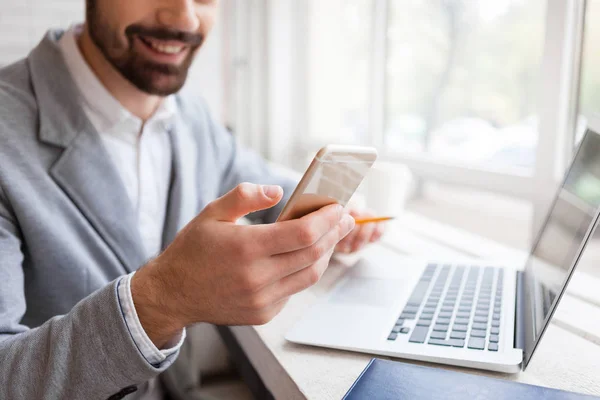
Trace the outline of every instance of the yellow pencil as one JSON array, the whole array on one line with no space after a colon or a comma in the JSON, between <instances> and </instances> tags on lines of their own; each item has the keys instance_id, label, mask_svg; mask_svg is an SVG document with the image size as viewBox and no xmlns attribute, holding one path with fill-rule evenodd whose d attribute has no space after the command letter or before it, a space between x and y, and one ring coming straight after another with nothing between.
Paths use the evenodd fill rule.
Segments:
<instances>
[{"instance_id":1,"label":"yellow pencil","mask_svg":"<svg viewBox=\"0 0 600 400\"><path fill-rule=\"evenodd\" d=\"M375 223L379 222L383 222L391 220L392 220L396 217L386 216L384 217L377 217L369 218L355 219L355 223L358 224Z\"/></svg>"}]
</instances>

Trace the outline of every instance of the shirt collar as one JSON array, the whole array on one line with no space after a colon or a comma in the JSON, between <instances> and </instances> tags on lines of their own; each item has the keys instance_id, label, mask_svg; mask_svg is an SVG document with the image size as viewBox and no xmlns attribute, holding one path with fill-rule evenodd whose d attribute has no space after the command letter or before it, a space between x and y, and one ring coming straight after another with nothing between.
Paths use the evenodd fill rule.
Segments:
<instances>
[{"instance_id":1,"label":"shirt collar","mask_svg":"<svg viewBox=\"0 0 600 400\"><path fill-rule=\"evenodd\" d=\"M128 141L136 140L143 124L142 120L129 112L104 86L86 62L77 43L77 37L81 31L81 25L75 25L68 30L59 41L59 45L63 54L68 69L72 76L84 102L86 114L96 129L100 134L111 133L120 136ZM162 128L166 130L170 129L176 109L176 105L173 96L167 96L146 124L158 123L162 124Z\"/></svg>"}]
</instances>

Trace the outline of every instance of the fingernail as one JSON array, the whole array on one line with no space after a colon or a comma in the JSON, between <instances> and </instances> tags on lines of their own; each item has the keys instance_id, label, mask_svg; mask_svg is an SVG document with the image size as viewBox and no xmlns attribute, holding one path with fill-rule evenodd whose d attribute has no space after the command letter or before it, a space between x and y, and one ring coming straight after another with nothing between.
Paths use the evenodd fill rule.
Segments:
<instances>
[{"instance_id":1,"label":"fingernail","mask_svg":"<svg viewBox=\"0 0 600 400\"><path fill-rule=\"evenodd\" d=\"M276 185L263 185L262 188L264 194L268 197L272 199L278 198L282 192L282 188L280 186Z\"/></svg>"}]
</instances>

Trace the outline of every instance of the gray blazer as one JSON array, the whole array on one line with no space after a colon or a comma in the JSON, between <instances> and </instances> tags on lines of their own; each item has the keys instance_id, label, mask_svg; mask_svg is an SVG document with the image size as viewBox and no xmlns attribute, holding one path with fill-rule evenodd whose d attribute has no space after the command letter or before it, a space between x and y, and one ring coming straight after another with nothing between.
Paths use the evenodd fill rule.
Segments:
<instances>
[{"instance_id":1,"label":"gray blazer","mask_svg":"<svg viewBox=\"0 0 600 400\"><path fill-rule=\"evenodd\" d=\"M134 344L118 304L115 279L144 265L145 259L135 214L119 176L97 133L81 108L78 91L68 72L57 44L62 31L50 31L27 58L0 70L0 399L103 399L116 394L120 398L165 370L175 360L173 355L160 369L148 364ZM296 182L274 175L260 158L237 147L231 136L211 119L203 101L178 97L178 119L170 133L174 149L172 175L163 241L165 247L181 228L211 201L243 181L280 184L289 196ZM280 209L276 208L252 215L256 219L274 221Z\"/></svg>"}]
</instances>

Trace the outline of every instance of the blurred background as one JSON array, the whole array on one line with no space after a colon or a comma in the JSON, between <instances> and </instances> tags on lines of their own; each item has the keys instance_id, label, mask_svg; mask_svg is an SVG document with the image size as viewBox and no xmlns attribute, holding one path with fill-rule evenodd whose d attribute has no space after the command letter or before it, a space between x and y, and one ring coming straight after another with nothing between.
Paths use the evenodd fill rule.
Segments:
<instances>
[{"instance_id":1,"label":"blurred background","mask_svg":"<svg viewBox=\"0 0 600 400\"><path fill-rule=\"evenodd\" d=\"M318 148L330 142L377 146L381 162L361 190L364 197L378 212L399 213L407 210L519 248L528 248L547 207L591 115L600 110L600 25L600 0L221 0L220 20L194 65L192 75L185 88L206 98L215 116L244 144L277 163L302 171ZM0 67L25 56L50 27L66 27L84 19L84 0L0 0Z\"/></svg>"}]
</instances>

